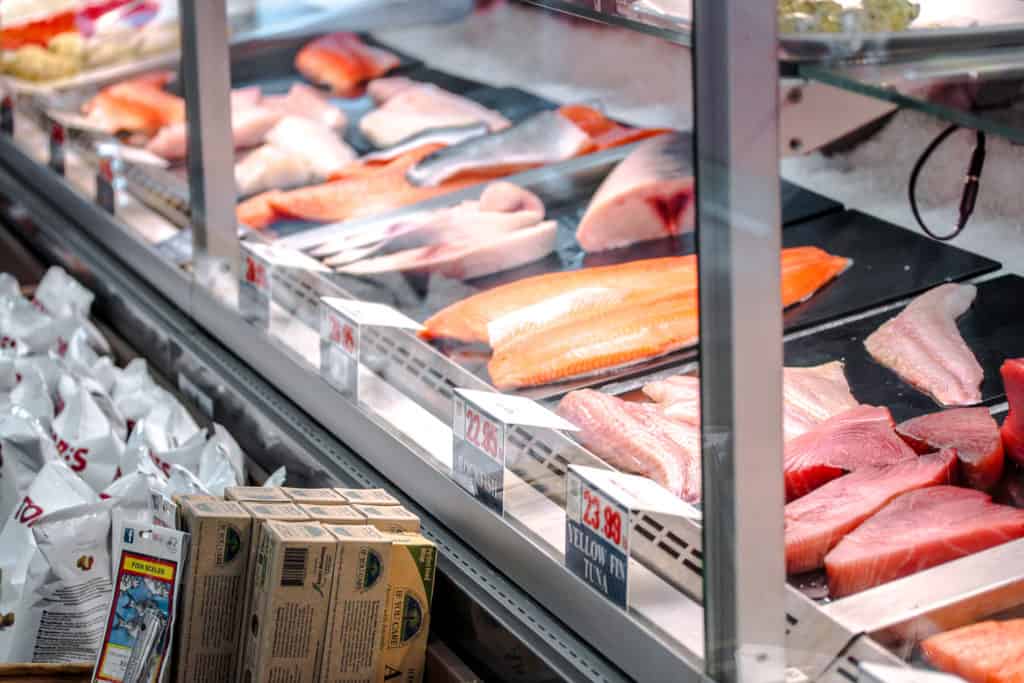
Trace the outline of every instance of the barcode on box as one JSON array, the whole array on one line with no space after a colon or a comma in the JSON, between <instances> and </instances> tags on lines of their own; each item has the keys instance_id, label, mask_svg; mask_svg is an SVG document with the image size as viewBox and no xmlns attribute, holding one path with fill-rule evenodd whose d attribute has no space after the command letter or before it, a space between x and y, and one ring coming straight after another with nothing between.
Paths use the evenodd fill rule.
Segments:
<instances>
[{"instance_id":1,"label":"barcode on box","mask_svg":"<svg viewBox=\"0 0 1024 683\"><path fill-rule=\"evenodd\" d=\"M304 585L304 581L306 574L306 565L308 557L308 548L302 547L296 547L294 548L286 548L284 552L284 556L281 580L281 586L287 586L300 587Z\"/></svg>"}]
</instances>

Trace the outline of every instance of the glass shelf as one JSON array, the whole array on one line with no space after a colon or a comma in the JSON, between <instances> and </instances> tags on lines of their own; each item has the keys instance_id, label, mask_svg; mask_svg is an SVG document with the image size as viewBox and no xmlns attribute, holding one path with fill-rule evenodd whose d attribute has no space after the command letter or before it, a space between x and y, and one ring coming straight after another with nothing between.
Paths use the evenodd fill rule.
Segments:
<instances>
[{"instance_id":1,"label":"glass shelf","mask_svg":"<svg viewBox=\"0 0 1024 683\"><path fill-rule=\"evenodd\" d=\"M633 8L633 0L518 0L526 4L538 6L555 11L588 19L609 25L618 26L653 35L683 46L692 46L690 22L651 12L640 11Z\"/></svg>"},{"instance_id":2,"label":"glass shelf","mask_svg":"<svg viewBox=\"0 0 1024 683\"><path fill-rule=\"evenodd\" d=\"M806 64L798 68L801 76L926 113L965 127L979 130L1024 144L1024 48L1012 47L948 54L937 54L881 64L860 63Z\"/></svg>"}]
</instances>

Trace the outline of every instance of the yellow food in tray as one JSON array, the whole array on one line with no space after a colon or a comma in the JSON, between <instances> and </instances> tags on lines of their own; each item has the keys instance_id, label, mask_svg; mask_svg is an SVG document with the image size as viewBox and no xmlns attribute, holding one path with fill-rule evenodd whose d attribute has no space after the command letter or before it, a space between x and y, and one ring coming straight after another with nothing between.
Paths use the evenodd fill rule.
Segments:
<instances>
[{"instance_id":1,"label":"yellow food in tray","mask_svg":"<svg viewBox=\"0 0 1024 683\"><path fill-rule=\"evenodd\" d=\"M76 75L80 71L81 63L77 59L53 52L35 44L4 53L2 61L3 72L20 79L38 82L55 80Z\"/></svg>"},{"instance_id":2,"label":"yellow food in tray","mask_svg":"<svg viewBox=\"0 0 1024 683\"><path fill-rule=\"evenodd\" d=\"M860 7L846 7L833 0L779 0L779 30L783 33L804 33L837 32L860 33L895 32L907 29L920 13L920 6L908 0L860 0Z\"/></svg>"}]
</instances>

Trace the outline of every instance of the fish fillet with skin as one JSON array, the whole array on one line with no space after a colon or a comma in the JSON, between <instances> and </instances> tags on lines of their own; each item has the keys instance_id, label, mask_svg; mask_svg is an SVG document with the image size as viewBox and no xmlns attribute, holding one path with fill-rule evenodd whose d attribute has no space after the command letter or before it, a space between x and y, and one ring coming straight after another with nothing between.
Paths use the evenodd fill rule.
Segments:
<instances>
[{"instance_id":1,"label":"fish fillet with skin","mask_svg":"<svg viewBox=\"0 0 1024 683\"><path fill-rule=\"evenodd\" d=\"M1021 466L1024 466L1024 358L1006 359L1001 366L1000 371L1009 404L1009 411L1000 429L1000 433L1005 450L1006 456Z\"/></svg>"},{"instance_id":2,"label":"fish fillet with skin","mask_svg":"<svg viewBox=\"0 0 1024 683\"><path fill-rule=\"evenodd\" d=\"M309 80L329 86L336 94L349 95L361 84L384 75L402 63L398 56L386 50L366 45L358 36L352 33L339 32L326 35L308 42L297 54L294 63L297 70Z\"/></svg>"},{"instance_id":3,"label":"fish fillet with skin","mask_svg":"<svg viewBox=\"0 0 1024 683\"><path fill-rule=\"evenodd\" d=\"M822 365L810 367L784 367L783 372L783 402L784 436L787 441L804 433L821 422L858 405L851 393L844 371L842 362L834 361ZM693 375L678 375L646 384L643 388L644 393L655 402L664 405L666 414L675 419L694 424L699 424L700 411L700 379Z\"/></svg>"},{"instance_id":4,"label":"fish fillet with skin","mask_svg":"<svg viewBox=\"0 0 1024 683\"><path fill-rule=\"evenodd\" d=\"M488 134L490 131L486 124L479 122L465 125L431 129L415 134L388 147L367 154L362 157L362 161L373 162L389 162L409 152L427 145L437 145L441 148L461 143L466 140Z\"/></svg>"},{"instance_id":5,"label":"fish fillet with skin","mask_svg":"<svg viewBox=\"0 0 1024 683\"><path fill-rule=\"evenodd\" d=\"M890 369L908 383L931 396L941 405L971 405L981 401L980 385L983 379L983 370L960 334L955 321L970 308L978 289L973 285L947 283L938 286L913 300L901 313L886 322L865 340L866 349L876 361Z\"/></svg>"},{"instance_id":6,"label":"fish fillet with skin","mask_svg":"<svg viewBox=\"0 0 1024 683\"><path fill-rule=\"evenodd\" d=\"M826 555L845 536L898 495L924 487L951 483L955 470L955 451L947 450L942 452L909 459L887 466L869 466L835 479L807 495L785 505L785 553L787 574L802 573L823 567Z\"/></svg>"},{"instance_id":7,"label":"fish fillet with skin","mask_svg":"<svg viewBox=\"0 0 1024 683\"><path fill-rule=\"evenodd\" d=\"M492 382L497 388L508 389L545 384L604 373L651 359L696 344L698 337L698 305L694 272L689 278L667 278L629 298L616 297L606 305L599 301L575 312L538 325L495 348L488 367ZM805 258L805 252L785 250L782 255L783 307L807 298L848 267L848 261L819 250L815 258Z\"/></svg>"},{"instance_id":8,"label":"fish fillet with skin","mask_svg":"<svg viewBox=\"0 0 1024 683\"><path fill-rule=\"evenodd\" d=\"M301 83L295 83L285 95L266 95L262 100L263 105L278 112L284 116L297 116L305 118L337 131L343 131L347 125L347 116L340 108L333 106L321 92L311 86Z\"/></svg>"},{"instance_id":9,"label":"fish fillet with skin","mask_svg":"<svg viewBox=\"0 0 1024 683\"><path fill-rule=\"evenodd\" d=\"M232 113L232 130L234 147L238 149L254 147L262 143L267 133L277 124L281 117L280 113L258 105ZM149 142L146 147L148 151L170 161L184 159L187 152L188 136L187 122L164 126Z\"/></svg>"},{"instance_id":10,"label":"fish fillet with skin","mask_svg":"<svg viewBox=\"0 0 1024 683\"><path fill-rule=\"evenodd\" d=\"M785 443L784 470L786 501L793 501L836 478L864 467L896 464L904 460L916 459L917 455L894 431L895 424L888 408L863 405L846 411L824 421L800 436Z\"/></svg>"},{"instance_id":11,"label":"fish fillet with skin","mask_svg":"<svg viewBox=\"0 0 1024 683\"><path fill-rule=\"evenodd\" d=\"M366 138L377 147L388 147L429 129L469 125L480 122L485 123L492 133L506 128L511 124L505 117L467 98L453 94L432 84L420 84L403 90L360 119L359 128Z\"/></svg>"},{"instance_id":12,"label":"fish fillet with skin","mask_svg":"<svg viewBox=\"0 0 1024 683\"><path fill-rule=\"evenodd\" d=\"M826 557L825 564L831 597L841 598L982 550L1024 537L1024 511L993 503L988 495L981 491L953 486L934 486L900 495L840 541Z\"/></svg>"},{"instance_id":13,"label":"fish fillet with skin","mask_svg":"<svg viewBox=\"0 0 1024 683\"><path fill-rule=\"evenodd\" d=\"M338 272L356 275L390 272L432 272L454 279L467 280L514 268L543 258L554 250L556 242L557 221L546 221L535 225L489 236L480 236L475 240L479 243L466 246L455 243L445 243L412 249L385 256L363 260L338 268Z\"/></svg>"},{"instance_id":14,"label":"fish fillet with skin","mask_svg":"<svg viewBox=\"0 0 1024 683\"><path fill-rule=\"evenodd\" d=\"M1024 679L1024 619L986 621L969 625L932 636L921 642L921 649L929 662L939 669L961 677L970 683L1022 683Z\"/></svg>"},{"instance_id":15,"label":"fish fillet with skin","mask_svg":"<svg viewBox=\"0 0 1024 683\"><path fill-rule=\"evenodd\" d=\"M577 229L577 240L585 251L594 252L623 247L638 242L668 237L693 230L695 213L694 178L692 164L692 147L689 137L679 134L657 136L642 143L611 172L595 193Z\"/></svg>"},{"instance_id":16,"label":"fish fillet with skin","mask_svg":"<svg viewBox=\"0 0 1024 683\"><path fill-rule=\"evenodd\" d=\"M918 453L925 453L948 448L955 448L958 455L960 474L969 486L985 491L991 491L1002 476L1004 465L1004 451L998 426L986 407L971 408L956 408L913 418L897 425L896 432Z\"/></svg>"},{"instance_id":17,"label":"fish fillet with skin","mask_svg":"<svg viewBox=\"0 0 1024 683\"><path fill-rule=\"evenodd\" d=\"M185 107L183 99L164 90L164 86L174 77L170 72L157 72L120 82L104 88L95 96L83 105L82 111L90 121L112 133L125 132L138 132L151 133L166 125L183 122L185 118Z\"/></svg>"},{"instance_id":18,"label":"fish fillet with skin","mask_svg":"<svg viewBox=\"0 0 1024 683\"><path fill-rule=\"evenodd\" d=\"M568 393L559 404L557 413L580 429L574 436L586 447L614 467L623 471L648 477L688 502L697 502L700 498L700 436L696 430L663 417L655 406L628 402L593 390L581 390Z\"/></svg>"},{"instance_id":19,"label":"fish fillet with skin","mask_svg":"<svg viewBox=\"0 0 1024 683\"><path fill-rule=\"evenodd\" d=\"M410 182L417 186L434 187L463 174L485 172L489 174L504 175L572 158L586 151L590 142L589 136L579 127L556 112L545 111L536 114L509 128L498 133L468 140L439 151L426 158L408 171L407 176Z\"/></svg>"}]
</instances>

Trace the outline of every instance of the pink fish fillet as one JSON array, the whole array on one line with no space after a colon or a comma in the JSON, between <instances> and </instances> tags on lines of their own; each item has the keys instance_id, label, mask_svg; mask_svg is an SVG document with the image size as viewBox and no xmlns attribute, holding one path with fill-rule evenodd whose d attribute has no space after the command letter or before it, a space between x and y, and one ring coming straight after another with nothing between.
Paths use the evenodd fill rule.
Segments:
<instances>
[{"instance_id":1,"label":"pink fish fillet","mask_svg":"<svg viewBox=\"0 0 1024 683\"><path fill-rule=\"evenodd\" d=\"M892 370L908 383L929 394L942 405L968 405L980 402L983 370L960 334L955 321L971 307L977 292L975 285L945 283L916 298L899 314L886 322L865 340L866 349L876 361Z\"/></svg>"},{"instance_id":2,"label":"pink fish fillet","mask_svg":"<svg viewBox=\"0 0 1024 683\"><path fill-rule=\"evenodd\" d=\"M1024 511L993 503L988 495L980 491L952 486L932 486L900 495L840 541L824 559L831 596L837 598L844 597L923 570L1024 536Z\"/></svg>"},{"instance_id":3,"label":"pink fish fillet","mask_svg":"<svg viewBox=\"0 0 1024 683\"><path fill-rule=\"evenodd\" d=\"M699 502L701 477L699 434L695 429L664 417L655 405L628 402L593 390L579 390L568 394L559 402L558 413L581 430L575 435L583 445L614 467L624 471L649 477L688 502Z\"/></svg>"},{"instance_id":4,"label":"pink fish fillet","mask_svg":"<svg viewBox=\"0 0 1024 683\"><path fill-rule=\"evenodd\" d=\"M459 244L445 243L401 251L394 254L364 260L339 268L338 271L350 274L369 274L387 272L434 272L453 279L467 280L517 267L540 259L553 251L556 243L557 221L545 221L533 226L482 238L480 244L466 246Z\"/></svg>"},{"instance_id":5,"label":"pink fish fillet","mask_svg":"<svg viewBox=\"0 0 1024 683\"><path fill-rule=\"evenodd\" d=\"M896 432L919 454L947 448L955 448L959 459L959 468L965 482L971 487L987 491L992 490L1001 477L1004 469L1004 450L998 426L986 407L950 409L917 417L897 425Z\"/></svg>"},{"instance_id":6,"label":"pink fish fillet","mask_svg":"<svg viewBox=\"0 0 1024 683\"><path fill-rule=\"evenodd\" d=\"M784 367L784 434L787 441L796 437L823 421L858 405L849 388L841 361L835 361L821 365L810 367ZM665 413L675 419L699 425L700 392L698 376L679 375L646 384L642 390L652 400L665 406Z\"/></svg>"},{"instance_id":7,"label":"pink fish fillet","mask_svg":"<svg viewBox=\"0 0 1024 683\"><path fill-rule=\"evenodd\" d=\"M429 129L466 125L478 122L486 123L489 129L493 132L509 127L509 121L499 113L491 110L469 99L446 91L432 84L419 84L402 90L385 101L381 106L362 117L359 123L360 131L377 147L387 147Z\"/></svg>"},{"instance_id":8,"label":"pink fish fillet","mask_svg":"<svg viewBox=\"0 0 1024 683\"><path fill-rule=\"evenodd\" d=\"M249 86L233 89L230 94L231 107L233 113L258 105L263 98L261 90L258 86Z\"/></svg>"},{"instance_id":9,"label":"pink fish fillet","mask_svg":"<svg viewBox=\"0 0 1024 683\"><path fill-rule=\"evenodd\" d=\"M235 148L245 148L257 146L262 143L266 134L281 118L280 113L258 105L232 113L232 128ZM168 160L184 159L187 151L187 122L165 126L146 145L146 150Z\"/></svg>"},{"instance_id":10,"label":"pink fish fillet","mask_svg":"<svg viewBox=\"0 0 1024 683\"><path fill-rule=\"evenodd\" d=\"M306 118L321 124L333 130L343 130L347 124L347 115L340 109L332 105L328 100L319 90L303 83L295 83L286 95L268 95L263 100L263 105L280 113L285 116L290 115Z\"/></svg>"},{"instance_id":11,"label":"pink fish fillet","mask_svg":"<svg viewBox=\"0 0 1024 683\"><path fill-rule=\"evenodd\" d=\"M823 422L807 432L785 443L784 466L786 500L791 501L804 495L847 472L853 472L863 467L894 464L903 460L914 459L918 456L894 431L894 422L888 408L863 405L850 409Z\"/></svg>"},{"instance_id":12,"label":"pink fish fillet","mask_svg":"<svg viewBox=\"0 0 1024 683\"><path fill-rule=\"evenodd\" d=\"M893 465L865 467L830 482L801 498L787 504L785 508L785 552L787 573L792 574L804 572L823 567L826 555L842 538L898 495L923 487L950 483L954 474L955 451L948 450L900 462Z\"/></svg>"},{"instance_id":13,"label":"pink fish fillet","mask_svg":"<svg viewBox=\"0 0 1024 683\"><path fill-rule=\"evenodd\" d=\"M420 83L410 78L403 76L387 76L372 80L367 86L367 94L379 105L385 102L406 89L413 87Z\"/></svg>"},{"instance_id":14,"label":"pink fish fillet","mask_svg":"<svg viewBox=\"0 0 1024 683\"><path fill-rule=\"evenodd\" d=\"M578 227L577 238L584 251L593 252L623 247L637 242L673 236L693 229L695 213L694 179L692 165L692 146L688 138L680 134L665 134L644 141L609 174L595 193Z\"/></svg>"}]
</instances>

